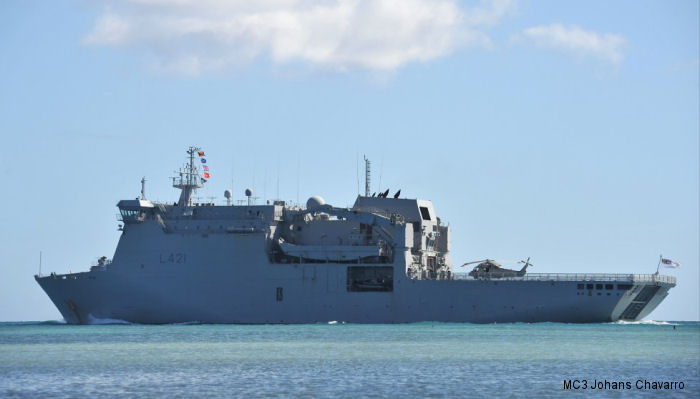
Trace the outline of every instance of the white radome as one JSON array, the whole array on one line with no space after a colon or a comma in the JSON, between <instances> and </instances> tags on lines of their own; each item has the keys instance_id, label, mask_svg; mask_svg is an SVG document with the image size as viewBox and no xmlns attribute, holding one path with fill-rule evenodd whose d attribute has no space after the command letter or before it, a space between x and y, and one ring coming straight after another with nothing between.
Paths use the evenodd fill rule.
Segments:
<instances>
[{"instance_id":1,"label":"white radome","mask_svg":"<svg viewBox=\"0 0 700 399\"><path fill-rule=\"evenodd\" d=\"M311 209L320 206L325 205L325 201L321 196L315 195L308 199L306 205L307 209Z\"/></svg>"}]
</instances>

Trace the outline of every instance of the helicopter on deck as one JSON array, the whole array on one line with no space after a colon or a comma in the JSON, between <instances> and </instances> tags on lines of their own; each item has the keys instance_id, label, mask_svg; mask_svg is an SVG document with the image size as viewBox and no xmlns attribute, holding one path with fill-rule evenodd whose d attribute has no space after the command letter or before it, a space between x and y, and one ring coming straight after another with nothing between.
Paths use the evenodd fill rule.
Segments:
<instances>
[{"instance_id":1,"label":"helicopter on deck","mask_svg":"<svg viewBox=\"0 0 700 399\"><path fill-rule=\"evenodd\" d=\"M533 265L529 257L524 261L497 261L490 259L475 261L464 263L461 267L473 264L477 264L468 275L476 279L488 279L512 277L521 277L525 275L528 267ZM504 268L499 262L508 263L515 263L524 264L521 270L517 270Z\"/></svg>"}]
</instances>

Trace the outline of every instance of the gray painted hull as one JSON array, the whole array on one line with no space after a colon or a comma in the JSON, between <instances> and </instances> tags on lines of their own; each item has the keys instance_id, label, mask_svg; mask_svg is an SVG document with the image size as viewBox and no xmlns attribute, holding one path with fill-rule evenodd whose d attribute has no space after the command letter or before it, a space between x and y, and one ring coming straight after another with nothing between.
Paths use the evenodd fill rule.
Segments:
<instances>
[{"instance_id":1,"label":"gray painted hull","mask_svg":"<svg viewBox=\"0 0 700 399\"><path fill-rule=\"evenodd\" d=\"M65 275L35 276L37 280L69 324L84 324L110 319L149 324L194 322L211 323L318 323L334 321L357 323L405 323L426 321L488 323L525 322L552 322L585 323L615 321L638 300L644 287L658 287L640 304L632 319L640 319L649 314L663 299L675 284L661 281L632 282L632 289L618 290L618 284L630 284L629 280L600 282L613 285L613 290L581 289L579 284L596 283L595 279L576 281L487 280L414 280L405 276L406 258L399 253L394 261L393 292L350 292L347 288L347 263L273 264L265 254L265 240L263 234L233 234L188 236L176 234L169 240L159 240L160 248L152 248L153 241L125 238L139 231L135 229L121 238L113 263L106 269ZM141 235L162 234L152 223L138 226Z\"/></svg>"}]
</instances>

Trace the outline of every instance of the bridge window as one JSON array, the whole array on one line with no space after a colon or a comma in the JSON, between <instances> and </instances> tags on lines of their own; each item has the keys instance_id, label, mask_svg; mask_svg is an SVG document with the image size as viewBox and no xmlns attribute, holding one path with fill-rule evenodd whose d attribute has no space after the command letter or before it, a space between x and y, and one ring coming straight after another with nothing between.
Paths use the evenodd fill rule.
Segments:
<instances>
[{"instance_id":1,"label":"bridge window","mask_svg":"<svg viewBox=\"0 0 700 399\"><path fill-rule=\"evenodd\" d=\"M422 219L425 220L431 220L430 213L427 207L419 207Z\"/></svg>"},{"instance_id":2,"label":"bridge window","mask_svg":"<svg viewBox=\"0 0 700 399\"><path fill-rule=\"evenodd\" d=\"M632 289L633 285L631 284L617 284L618 290L628 290Z\"/></svg>"},{"instance_id":3,"label":"bridge window","mask_svg":"<svg viewBox=\"0 0 700 399\"><path fill-rule=\"evenodd\" d=\"M612 285L614 284L606 284L605 287L606 290L612 290L614 286Z\"/></svg>"},{"instance_id":4,"label":"bridge window","mask_svg":"<svg viewBox=\"0 0 700 399\"><path fill-rule=\"evenodd\" d=\"M129 217L135 217L141 212L137 210L132 210L120 209L120 214L121 212L122 217L126 218Z\"/></svg>"},{"instance_id":5,"label":"bridge window","mask_svg":"<svg viewBox=\"0 0 700 399\"><path fill-rule=\"evenodd\" d=\"M393 291L393 267L366 267L352 266L347 268L347 291L352 292L389 292Z\"/></svg>"},{"instance_id":6,"label":"bridge window","mask_svg":"<svg viewBox=\"0 0 700 399\"><path fill-rule=\"evenodd\" d=\"M583 283L579 283L578 285L577 283L577 289L582 290L584 289L584 285Z\"/></svg>"},{"instance_id":7,"label":"bridge window","mask_svg":"<svg viewBox=\"0 0 700 399\"><path fill-rule=\"evenodd\" d=\"M589 290L593 289L593 284L587 284L587 289L589 289Z\"/></svg>"},{"instance_id":8,"label":"bridge window","mask_svg":"<svg viewBox=\"0 0 700 399\"><path fill-rule=\"evenodd\" d=\"M596 288L597 290L601 290L603 289L603 285L601 284L596 284Z\"/></svg>"}]
</instances>

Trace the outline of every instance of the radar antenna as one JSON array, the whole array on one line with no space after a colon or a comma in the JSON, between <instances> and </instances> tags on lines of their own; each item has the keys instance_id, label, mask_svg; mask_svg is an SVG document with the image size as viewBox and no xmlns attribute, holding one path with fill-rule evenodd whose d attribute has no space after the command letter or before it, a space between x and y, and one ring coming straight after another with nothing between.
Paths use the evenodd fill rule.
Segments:
<instances>
[{"instance_id":1,"label":"radar antenna","mask_svg":"<svg viewBox=\"0 0 700 399\"><path fill-rule=\"evenodd\" d=\"M193 193L204 185L199 175L199 170L195 163L195 154L202 149L195 147L190 147L187 151L189 158L189 162L183 166L180 170L175 172L178 176L173 177L173 187L182 190L178 203L179 206L191 206Z\"/></svg>"}]
</instances>

